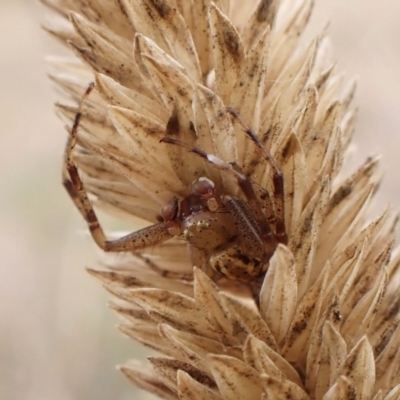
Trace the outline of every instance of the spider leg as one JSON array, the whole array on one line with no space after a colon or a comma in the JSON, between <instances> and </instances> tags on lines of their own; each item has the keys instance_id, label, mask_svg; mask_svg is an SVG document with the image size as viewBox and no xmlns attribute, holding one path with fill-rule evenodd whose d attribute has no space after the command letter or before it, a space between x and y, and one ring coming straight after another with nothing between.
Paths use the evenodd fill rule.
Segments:
<instances>
[{"instance_id":1,"label":"spider leg","mask_svg":"<svg viewBox=\"0 0 400 400\"><path fill-rule=\"evenodd\" d=\"M100 224L86 190L80 177L78 169L73 160L73 151L77 141L77 135L79 126L82 116L82 109L84 104L94 87L92 82L88 87L82 99L71 130L66 146L63 173L63 184L74 203L86 221L92 237L98 246L105 251L119 252L139 250L159 244L171 238L171 236L164 221L132 233L115 240L108 240Z\"/></svg>"},{"instance_id":2,"label":"spider leg","mask_svg":"<svg viewBox=\"0 0 400 400\"><path fill-rule=\"evenodd\" d=\"M263 153L264 157L271 167L273 171L273 181L275 205L276 221L276 230L275 234L278 242L286 244L288 239L286 234L285 221L284 198L284 182L283 175L272 156L259 139L255 133L242 119L236 110L231 107L227 107L227 111L235 118L237 119L247 135L257 146Z\"/></svg>"},{"instance_id":3,"label":"spider leg","mask_svg":"<svg viewBox=\"0 0 400 400\"><path fill-rule=\"evenodd\" d=\"M170 279L180 280L185 281L189 281L187 282L193 281L193 274L189 273L177 272L163 269L150 259L142 254L138 253L134 253L135 258L136 257L145 263L148 268L156 273L161 276Z\"/></svg>"},{"instance_id":4,"label":"spider leg","mask_svg":"<svg viewBox=\"0 0 400 400\"><path fill-rule=\"evenodd\" d=\"M267 233L263 232L263 226L255 221L254 216L248 204L238 197L225 196L224 202L234 219L238 232L240 232L242 246L244 247L247 254L254 258L261 260L265 259L269 260L273 254L277 245L275 237L271 230Z\"/></svg>"},{"instance_id":5,"label":"spider leg","mask_svg":"<svg viewBox=\"0 0 400 400\"><path fill-rule=\"evenodd\" d=\"M273 235L270 227L264 215L260 201L254 190L253 184L249 178L245 175L239 165L234 163L230 164L224 161L212 154L209 154L198 148L185 143L177 139L169 137L164 137L159 141L166 143L180 146L202 158L212 165L232 175L237 181L251 208L255 214L257 222L260 227L260 235L264 242L269 241ZM227 198L231 198L228 195Z\"/></svg>"},{"instance_id":6,"label":"spider leg","mask_svg":"<svg viewBox=\"0 0 400 400\"><path fill-rule=\"evenodd\" d=\"M78 112L76 113L72 128L65 147L64 160L64 164L62 172L62 179L63 185L71 198L73 200L74 204L84 218L87 219L86 214L84 209L84 205L78 193L68 170L68 166L71 162L71 153L75 146L77 141L77 132L82 116L82 109L84 104L88 98L94 87L93 81L87 88L83 96L79 105Z\"/></svg>"},{"instance_id":7,"label":"spider leg","mask_svg":"<svg viewBox=\"0 0 400 400\"><path fill-rule=\"evenodd\" d=\"M94 84L92 81L87 88L83 96L79 105L78 112L76 113L72 128L65 147L64 160L64 164L62 174L62 180L63 184L69 195L73 201L76 207L80 212L82 216L86 219L85 214L84 206L82 201L81 201L73 183L69 175L67 167L71 160L71 152L76 145L77 137L77 132L80 122L82 118L82 109L84 104L87 100L90 94L94 88Z\"/></svg>"}]
</instances>

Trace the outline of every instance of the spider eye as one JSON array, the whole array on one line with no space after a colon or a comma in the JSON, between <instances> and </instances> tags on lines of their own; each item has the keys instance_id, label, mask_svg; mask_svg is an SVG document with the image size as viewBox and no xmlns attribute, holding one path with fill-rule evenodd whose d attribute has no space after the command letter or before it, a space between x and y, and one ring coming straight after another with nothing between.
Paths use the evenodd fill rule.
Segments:
<instances>
[{"instance_id":1,"label":"spider eye","mask_svg":"<svg viewBox=\"0 0 400 400\"><path fill-rule=\"evenodd\" d=\"M191 187L191 192L196 195L201 197L204 199L209 199L215 196L215 184L209 179L205 177L201 177L192 182Z\"/></svg>"}]
</instances>

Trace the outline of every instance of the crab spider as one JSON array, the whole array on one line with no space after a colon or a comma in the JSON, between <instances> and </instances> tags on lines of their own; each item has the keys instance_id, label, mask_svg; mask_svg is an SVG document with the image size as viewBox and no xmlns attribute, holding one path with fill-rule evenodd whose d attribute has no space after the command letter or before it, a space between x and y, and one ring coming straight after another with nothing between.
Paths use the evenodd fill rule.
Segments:
<instances>
[{"instance_id":1,"label":"crab spider","mask_svg":"<svg viewBox=\"0 0 400 400\"><path fill-rule=\"evenodd\" d=\"M170 137L165 137L160 141L167 144L180 146L233 177L241 190L244 198L228 195L220 192L212 181L206 177L201 177L193 181L188 191L188 195L179 199L175 196L161 208L162 221L114 240L108 240L99 222L73 159L73 151L77 141L77 133L82 114L82 106L95 86L91 84L86 91L76 115L66 147L63 183L74 203L86 221L91 235L98 246L106 252L137 252L162 243L174 237L181 238L202 253L206 265L200 266L206 270L209 266L215 271L225 278L246 282L250 282L263 276L268 267L271 258L278 244L288 242L285 230L283 177L273 158L252 130L247 127L235 110L228 108L229 112L237 119L250 139L259 147L265 159L273 170L273 197L264 189L257 186L246 176L239 165L225 162L214 155Z\"/></svg>"}]
</instances>

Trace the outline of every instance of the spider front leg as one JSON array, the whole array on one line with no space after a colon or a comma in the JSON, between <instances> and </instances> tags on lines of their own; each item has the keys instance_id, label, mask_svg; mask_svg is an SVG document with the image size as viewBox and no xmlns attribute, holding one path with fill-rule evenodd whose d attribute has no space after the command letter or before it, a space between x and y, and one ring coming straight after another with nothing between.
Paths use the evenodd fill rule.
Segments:
<instances>
[{"instance_id":1,"label":"spider front leg","mask_svg":"<svg viewBox=\"0 0 400 400\"><path fill-rule=\"evenodd\" d=\"M92 82L87 89L82 99L71 130L70 136L67 141L63 171L63 184L74 203L87 223L91 236L99 247L107 252L123 252L140 250L157 245L173 237L170 232L175 228L174 220L178 208L176 199L170 204L164 207L163 212L164 221L150 226L114 240L108 240L99 221L80 176L78 169L73 159L73 151L76 144L79 125L82 117L82 109L84 104L94 87Z\"/></svg>"},{"instance_id":2,"label":"spider front leg","mask_svg":"<svg viewBox=\"0 0 400 400\"><path fill-rule=\"evenodd\" d=\"M218 252L211 256L210 261L211 266L222 275L232 280L236 280L244 282L251 282L262 276L268 268L270 259L275 251L277 244L275 237L271 234L268 238L264 238L262 228L256 219L248 204L240 198L228 196L224 196L224 204L232 217L235 225L238 236L233 244L229 244Z\"/></svg>"},{"instance_id":3,"label":"spider front leg","mask_svg":"<svg viewBox=\"0 0 400 400\"><path fill-rule=\"evenodd\" d=\"M287 244L288 239L287 236L285 224L284 182L283 175L272 156L255 133L242 119L236 110L231 107L227 107L227 111L235 118L237 119L245 132L248 136L257 146L262 152L266 161L269 163L273 171L273 181L275 206L276 222L276 230L275 235L279 243Z\"/></svg>"}]
</instances>

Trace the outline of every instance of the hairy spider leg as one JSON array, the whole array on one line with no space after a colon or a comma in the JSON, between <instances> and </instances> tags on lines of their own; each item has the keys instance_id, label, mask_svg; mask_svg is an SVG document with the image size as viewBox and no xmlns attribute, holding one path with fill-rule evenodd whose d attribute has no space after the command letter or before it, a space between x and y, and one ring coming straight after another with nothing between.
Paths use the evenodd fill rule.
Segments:
<instances>
[{"instance_id":1,"label":"hairy spider leg","mask_svg":"<svg viewBox=\"0 0 400 400\"><path fill-rule=\"evenodd\" d=\"M274 200L276 219L276 230L275 235L279 243L287 244L288 239L287 236L285 224L285 215L284 192L284 179L282 173L276 164L275 160L255 133L242 119L237 111L231 107L227 107L227 111L235 118L236 118L249 138L253 141L262 152L264 157L271 167L273 171Z\"/></svg>"},{"instance_id":2,"label":"hairy spider leg","mask_svg":"<svg viewBox=\"0 0 400 400\"><path fill-rule=\"evenodd\" d=\"M277 231L276 230L276 217L275 217L273 204L270 196L267 190L263 188L259 185L253 182L248 178L252 185L252 187L256 195L257 199L259 199L263 213L261 216L258 216L261 225L263 225L265 217L266 217L268 224L270 229L274 228L273 232ZM243 175L247 177L244 173L242 168L238 166L238 164L234 162L230 163L231 167ZM266 232L269 232L268 228Z\"/></svg>"},{"instance_id":3,"label":"hairy spider leg","mask_svg":"<svg viewBox=\"0 0 400 400\"><path fill-rule=\"evenodd\" d=\"M69 153L69 149L75 147L77 139L75 134L74 136L71 132L77 132L80 122L82 118L82 109L90 94L94 88L94 84L92 81L87 88L81 100L74 120L73 125L69 134L65 148L64 157L64 161L62 173L62 181L64 186L72 200L73 200L74 204L84 218L86 219L85 215L85 211L82 203L79 198L74 186L72 182L69 178L68 170L65 168L68 162Z\"/></svg>"},{"instance_id":4,"label":"hairy spider leg","mask_svg":"<svg viewBox=\"0 0 400 400\"><path fill-rule=\"evenodd\" d=\"M276 247L276 242L275 237L262 210L261 204L255 192L251 181L243 172L237 164L233 166L217 157L215 155L209 154L198 148L185 143L177 139L169 137L164 137L159 141L166 143L180 146L197 155L216 167L227 172L235 177L248 202L248 207L241 199L229 196L225 196L225 204L240 228L238 229L246 232L244 239L249 246L253 248L253 243L259 243L264 247L267 259L271 257ZM255 213L256 221L249 217L252 213L250 209ZM255 227L255 225L259 227L259 232Z\"/></svg>"},{"instance_id":5,"label":"hairy spider leg","mask_svg":"<svg viewBox=\"0 0 400 400\"><path fill-rule=\"evenodd\" d=\"M66 146L63 170L63 184L74 203L86 221L90 232L93 239L100 248L107 252L122 252L140 250L157 245L171 238L166 223L162 222L147 227L114 240L108 240L95 212L92 204L88 197L87 192L81 179L76 165L73 160L73 151L76 144L79 125L82 118L82 113L83 107L94 87L94 83L90 83L80 103Z\"/></svg>"}]
</instances>

